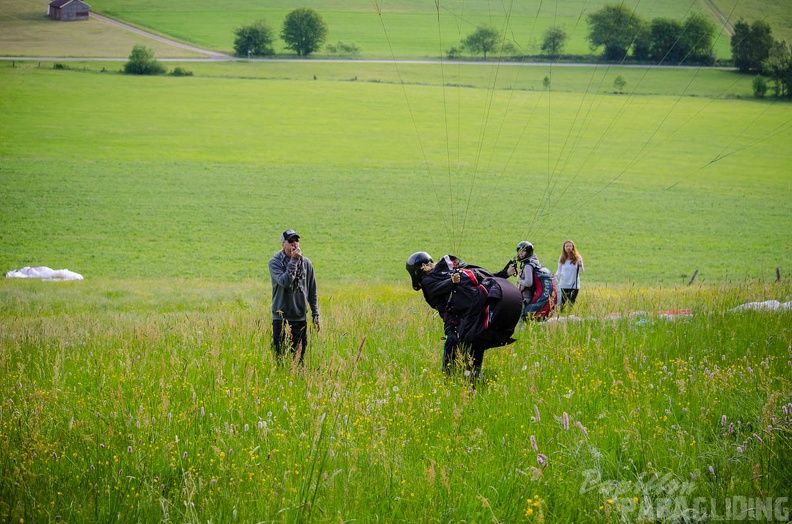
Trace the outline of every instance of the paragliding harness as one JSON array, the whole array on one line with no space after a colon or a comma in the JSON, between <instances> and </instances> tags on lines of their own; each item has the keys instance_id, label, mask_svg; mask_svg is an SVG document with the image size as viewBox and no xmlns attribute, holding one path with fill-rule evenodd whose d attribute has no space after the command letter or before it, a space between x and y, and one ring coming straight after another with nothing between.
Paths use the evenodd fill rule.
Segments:
<instances>
[{"instance_id":1,"label":"paragliding harness","mask_svg":"<svg viewBox=\"0 0 792 524\"><path fill-rule=\"evenodd\" d=\"M533 258L525 262L521 271L533 271L533 285L527 288L521 287L523 305L522 310L522 316L524 320L545 320L552 315L557 303L559 285L556 276L545 267L541 265L537 259Z\"/></svg>"},{"instance_id":2,"label":"paragliding harness","mask_svg":"<svg viewBox=\"0 0 792 524\"><path fill-rule=\"evenodd\" d=\"M468 317L473 323L467 322L465 328L461 330L459 339L461 343L484 349L505 345L512 342L511 336L520 317L522 300L519 290L506 279L494 276L486 269L476 266L461 264L447 256L443 259L452 272L459 272L460 282L455 285L447 300L446 309L447 318L454 317Z\"/></svg>"}]
</instances>

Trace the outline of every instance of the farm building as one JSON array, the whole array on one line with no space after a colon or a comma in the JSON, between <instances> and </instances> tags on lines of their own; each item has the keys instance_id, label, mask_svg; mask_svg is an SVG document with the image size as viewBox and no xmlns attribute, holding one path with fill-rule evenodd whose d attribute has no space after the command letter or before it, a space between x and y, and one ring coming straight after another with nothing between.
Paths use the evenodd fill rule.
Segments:
<instances>
[{"instance_id":1,"label":"farm building","mask_svg":"<svg viewBox=\"0 0 792 524\"><path fill-rule=\"evenodd\" d=\"M79 0L53 0L49 3L48 10L48 16L53 19L65 21L84 20L89 20L89 5Z\"/></svg>"}]
</instances>

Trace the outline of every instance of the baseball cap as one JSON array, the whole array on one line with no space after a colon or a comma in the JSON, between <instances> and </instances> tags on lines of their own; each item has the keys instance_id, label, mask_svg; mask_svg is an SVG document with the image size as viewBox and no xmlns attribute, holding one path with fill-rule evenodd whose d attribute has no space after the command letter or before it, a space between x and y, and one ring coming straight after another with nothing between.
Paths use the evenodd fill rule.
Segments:
<instances>
[{"instance_id":1,"label":"baseball cap","mask_svg":"<svg viewBox=\"0 0 792 524\"><path fill-rule=\"evenodd\" d=\"M281 236L281 243L286 242L284 241L289 241L294 237L295 237L299 240L300 236L292 229L287 229L289 230L284 231Z\"/></svg>"}]
</instances>

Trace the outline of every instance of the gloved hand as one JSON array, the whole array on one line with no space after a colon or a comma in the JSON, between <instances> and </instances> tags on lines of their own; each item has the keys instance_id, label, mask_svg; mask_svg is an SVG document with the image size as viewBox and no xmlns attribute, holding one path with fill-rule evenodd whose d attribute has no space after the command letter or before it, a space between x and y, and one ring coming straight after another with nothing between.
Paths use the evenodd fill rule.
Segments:
<instances>
[{"instance_id":1,"label":"gloved hand","mask_svg":"<svg viewBox=\"0 0 792 524\"><path fill-rule=\"evenodd\" d=\"M459 272L455 271L451 273L451 280L453 284L459 284L461 281L461 277Z\"/></svg>"}]
</instances>

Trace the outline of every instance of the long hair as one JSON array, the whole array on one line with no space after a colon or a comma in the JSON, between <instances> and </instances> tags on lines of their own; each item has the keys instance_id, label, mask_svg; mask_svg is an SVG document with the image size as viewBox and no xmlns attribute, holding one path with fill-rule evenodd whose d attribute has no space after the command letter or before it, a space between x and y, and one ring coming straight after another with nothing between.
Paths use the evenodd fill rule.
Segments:
<instances>
[{"instance_id":1,"label":"long hair","mask_svg":"<svg viewBox=\"0 0 792 524\"><path fill-rule=\"evenodd\" d=\"M561 256L560 254L559 263L562 264L570 260L574 265L579 265L582 259L573 241L571 240L566 240L562 245ZM572 245L572 254L568 255L565 249L565 247L568 243Z\"/></svg>"}]
</instances>

